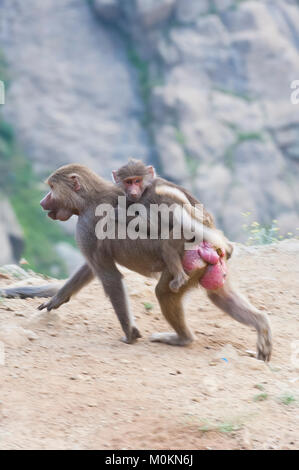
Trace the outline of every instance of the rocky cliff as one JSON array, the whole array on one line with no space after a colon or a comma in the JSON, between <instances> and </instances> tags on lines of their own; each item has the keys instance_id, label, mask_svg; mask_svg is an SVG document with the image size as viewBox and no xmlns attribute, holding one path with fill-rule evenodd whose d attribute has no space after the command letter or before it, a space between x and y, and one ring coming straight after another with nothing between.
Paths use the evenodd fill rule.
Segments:
<instances>
[{"instance_id":1,"label":"rocky cliff","mask_svg":"<svg viewBox=\"0 0 299 470\"><path fill-rule=\"evenodd\" d=\"M11 81L3 111L6 120L12 123L19 141L37 173L41 175L62 164L74 161L85 163L108 178L112 170L132 155L154 163L163 175L191 189L214 214L218 222L232 239L244 240L242 212L250 211L259 223L271 225L273 219L277 219L283 233L294 230L299 226L298 213L299 194L296 189L299 171L299 106L291 103L291 82L299 77L299 6L296 0L259 1L225 0L76 0L42 1L0 0L1 23L0 42L9 66Z\"/></svg>"}]
</instances>

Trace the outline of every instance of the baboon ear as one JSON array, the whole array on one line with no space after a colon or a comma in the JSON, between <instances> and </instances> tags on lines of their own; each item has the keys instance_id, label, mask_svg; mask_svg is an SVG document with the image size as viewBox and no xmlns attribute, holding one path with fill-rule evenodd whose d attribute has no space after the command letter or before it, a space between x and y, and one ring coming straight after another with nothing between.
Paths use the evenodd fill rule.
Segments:
<instances>
[{"instance_id":1,"label":"baboon ear","mask_svg":"<svg viewBox=\"0 0 299 470\"><path fill-rule=\"evenodd\" d=\"M70 174L70 179L71 179L74 191L78 192L81 188L80 179L78 175L76 174L72 174L71 176Z\"/></svg>"},{"instance_id":2,"label":"baboon ear","mask_svg":"<svg viewBox=\"0 0 299 470\"><path fill-rule=\"evenodd\" d=\"M112 170L112 179L115 184L118 184L120 180L117 174L117 170Z\"/></svg>"},{"instance_id":3,"label":"baboon ear","mask_svg":"<svg viewBox=\"0 0 299 470\"><path fill-rule=\"evenodd\" d=\"M151 165L149 166L147 166L147 170L148 174L149 174L153 177L151 178L154 178L156 177L156 173L155 168Z\"/></svg>"}]
</instances>

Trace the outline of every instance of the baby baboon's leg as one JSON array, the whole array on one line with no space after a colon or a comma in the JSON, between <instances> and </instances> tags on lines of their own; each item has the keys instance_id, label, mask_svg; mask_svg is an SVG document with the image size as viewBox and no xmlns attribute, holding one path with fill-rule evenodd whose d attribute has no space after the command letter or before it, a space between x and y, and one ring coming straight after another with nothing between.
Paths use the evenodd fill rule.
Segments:
<instances>
[{"instance_id":1,"label":"baby baboon's leg","mask_svg":"<svg viewBox=\"0 0 299 470\"><path fill-rule=\"evenodd\" d=\"M158 299L162 313L168 322L177 333L156 333L151 336L151 341L156 342L161 342L172 345L184 346L190 344L194 338L192 333L185 321L185 317L182 302L183 293L188 289L189 283L181 289L179 293L174 293L170 291L169 284L172 276L166 269L162 274L162 275L156 287L156 295Z\"/></svg>"},{"instance_id":2,"label":"baby baboon's leg","mask_svg":"<svg viewBox=\"0 0 299 470\"><path fill-rule=\"evenodd\" d=\"M224 286L214 291L207 291L208 296L215 305L241 323L254 327L257 331L258 338L257 339L257 358L266 361L270 360L272 348L272 340L270 324L267 315L257 310L253 305L230 284L227 278Z\"/></svg>"},{"instance_id":3,"label":"baby baboon's leg","mask_svg":"<svg viewBox=\"0 0 299 470\"><path fill-rule=\"evenodd\" d=\"M188 282L189 276L185 272L183 267L181 258L180 254L183 254L183 248L184 240L176 240L168 239L163 242L162 249L162 256L168 270L174 279L170 279L169 286L171 291L176 293L184 285Z\"/></svg>"}]
</instances>

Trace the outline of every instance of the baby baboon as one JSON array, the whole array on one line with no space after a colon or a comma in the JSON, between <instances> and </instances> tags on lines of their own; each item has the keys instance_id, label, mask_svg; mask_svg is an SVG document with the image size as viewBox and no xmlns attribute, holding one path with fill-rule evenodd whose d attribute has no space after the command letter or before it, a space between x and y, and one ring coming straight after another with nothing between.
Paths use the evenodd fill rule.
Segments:
<instances>
[{"instance_id":1,"label":"baby baboon","mask_svg":"<svg viewBox=\"0 0 299 470\"><path fill-rule=\"evenodd\" d=\"M160 205L165 203L169 205L178 204L183 207L186 212L184 217L192 217L192 222L188 218L189 225L193 223L201 234L203 240L218 244L215 249L222 247L231 254L231 246L220 233L216 234L216 230L212 218L197 200L196 204L201 210L196 209L194 202L194 198L189 195L186 190L157 176L153 166L146 166L141 160L130 159L128 163L112 173L113 180L124 192L127 198L128 204L137 203L142 204L147 207L151 204L155 204ZM189 278L183 266L182 262L185 240L181 230L180 239L173 238L173 232L171 230L169 240L161 240L162 251L162 255L166 265L173 278L168 285L173 292L178 292L181 287L187 282ZM209 228L213 228L212 232Z\"/></svg>"}]
</instances>

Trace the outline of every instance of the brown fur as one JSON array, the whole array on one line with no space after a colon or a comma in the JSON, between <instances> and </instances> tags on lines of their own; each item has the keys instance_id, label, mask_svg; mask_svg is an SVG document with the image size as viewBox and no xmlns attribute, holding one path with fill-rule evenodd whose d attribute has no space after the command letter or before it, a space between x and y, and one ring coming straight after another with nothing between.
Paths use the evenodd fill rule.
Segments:
<instances>
[{"instance_id":1,"label":"brown fur","mask_svg":"<svg viewBox=\"0 0 299 470\"><path fill-rule=\"evenodd\" d=\"M151 204L166 204L170 206L175 203L185 208L193 220L199 222L198 226L199 230L203 230L203 225L207 227L203 238L210 237L215 234L215 240L221 241L221 247L216 245L216 248L223 248L231 254L232 248L224 240L223 235L216 231L213 220L210 214L204 209L203 205L192 196L184 189L161 178L156 177L154 169L145 165L142 161L130 159L128 163L117 170L113 172L113 177L118 186L122 189L128 198L128 204L131 203L125 182L129 177L140 177L140 192L138 197L133 201L142 204L147 207ZM169 287L174 292L178 292L181 287L188 281L189 277L183 268L182 261L185 240L181 233L181 239L174 239L171 231L169 240L161 240L162 252L163 259L169 271L174 278L170 280ZM197 209L193 206L197 205Z\"/></svg>"},{"instance_id":2,"label":"brown fur","mask_svg":"<svg viewBox=\"0 0 299 470\"><path fill-rule=\"evenodd\" d=\"M186 284L176 293L172 292L168 286L172 276L167 268L161 253L161 240L108 240L97 240L95 233L95 227L97 220L95 216L95 209L98 204L105 203L116 205L120 190L91 172L86 168L76 165L69 165L60 169L49 178L49 184L53 186L53 190L49 194L46 203L46 210L52 211L51 203L56 211L59 206L61 210L72 211L78 216L76 236L79 248L86 258L87 262L54 296L51 300L41 305L40 309L52 310L59 307L62 303L66 302L95 276L100 279L118 317L125 335L124 342L133 343L141 336L130 312L122 276L117 268L116 262L143 275L150 276L154 273L162 273L156 289L156 293L163 315L176 333L160 333L153 335L152 340L174 345L187 345L193 341L193 335L186 323L183 307L183 298L185 293L197 284L205 270L194 271ZM253 306L236 291L230 283L226 283L224 287L208 293L212 302L239 322L252 326L257 330L258 338L257 344L258 358L269 361L271 353L271 332L269 322L265 314L256 310ZM31 296L33 296L36 288L32 287ZM22 293L18 286L18 295ZM49 287L45 286L45 294ZM37 292L41 293L41 287Z\"/></svg>"},{"instance_id":3,"label":"brown fur","mask_svg":"<svg viewBox=\"0 0 299 470\"><path fill-rule=\"evenodd\" d=\"M144 163L140 160L130 159L127 164L124 165L118 169L115 173L119 179L120 187L122 184L123 180L124 180L129 177L139 176L144 177L145 177L149 174L148 169Z\"/></svg>"}]
</instances>

